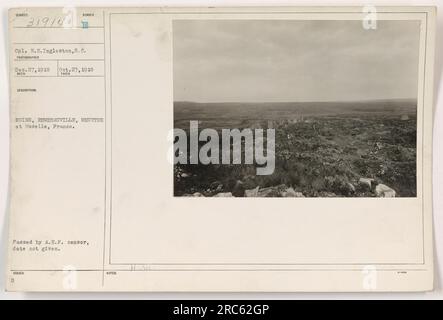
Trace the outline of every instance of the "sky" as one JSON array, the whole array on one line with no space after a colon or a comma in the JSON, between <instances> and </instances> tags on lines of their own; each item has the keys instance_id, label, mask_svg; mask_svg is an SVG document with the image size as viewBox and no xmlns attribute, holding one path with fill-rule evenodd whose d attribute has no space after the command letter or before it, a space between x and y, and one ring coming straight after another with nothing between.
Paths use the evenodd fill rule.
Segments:
<instances>
[{"instance_id":1,"label":"sky","mask_svg":"<svg viewBox=\"0 0 443 320\"><path fill-rule=\"evenodd\" d=\"M405 99L416 98L419 48L420 21L377 21L377 29L364 29L361 21L293 20L174 20L173 26L174 101L215 102L284 102L307 101L353 101L383 99Z\"/></svg>"}]
</instances>

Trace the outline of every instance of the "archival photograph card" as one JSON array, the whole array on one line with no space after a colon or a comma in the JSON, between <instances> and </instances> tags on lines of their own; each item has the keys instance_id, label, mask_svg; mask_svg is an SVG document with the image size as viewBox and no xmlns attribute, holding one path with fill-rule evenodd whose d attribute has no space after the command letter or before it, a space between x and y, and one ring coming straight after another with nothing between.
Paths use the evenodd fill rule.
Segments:
<instances>
[{"instance_id":1,"label":"archival photograph card","mask_svg":"<svg viewBox=\"0 0 443 320\"><path fill-rule=\"evenodd\" d=\"M425 291L433 289L432 182L433 71L436 11L434 7L364 7L116 8L14 8L9 11L11 160L7 289L11 291L181 291L256 292Z\"/></svg>"}]
</instances>

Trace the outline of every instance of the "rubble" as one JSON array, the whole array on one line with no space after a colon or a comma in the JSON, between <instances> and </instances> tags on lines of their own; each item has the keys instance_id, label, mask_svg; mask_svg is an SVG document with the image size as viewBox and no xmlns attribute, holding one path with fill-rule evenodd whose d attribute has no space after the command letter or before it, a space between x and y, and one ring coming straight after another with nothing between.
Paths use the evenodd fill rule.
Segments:
<instances>
[{"instance_id":1,"label":"rubble","mask_svg":"<svg viewBox=\"0 0 443 320\"><path fill-rule=\"evenodd\" d=\"M304 197L304 195L300 192L296 192L291 186L281 193L282 197Z\"/></svg>"},{"instance_id":2,"label":"rubble","mask_svg":"<svg viewBox=\"0 0 443 320\"><path fill-rule=\"evenodd\" d=\"M270 187L262 188L258 190L258 197L279 197L283 196L280 194L287 189L287 186L285 184L281 184L281 185Z\"/></svg>"},{"instance_id":3,"label":"rubble","mask_svg":"<svg viewBox=\"0 0 443 320\"><path fill-rule=\"evenodd\" d=\"M245 190L245 196L248 197L256 197L258 196L259 186L255 187L257 188Z\"/></svg>"},{"instance_id":4,"label":"rubble","mask_svg":"<svg viewBox=\"0 0 443 320\"><path fill-rule=\"evenodd\" d=\"M235 185L232 191L232 195L236 197L244 197L245 195L245 189L242 181L238 180Z\"/></svg>"}]
</instances>

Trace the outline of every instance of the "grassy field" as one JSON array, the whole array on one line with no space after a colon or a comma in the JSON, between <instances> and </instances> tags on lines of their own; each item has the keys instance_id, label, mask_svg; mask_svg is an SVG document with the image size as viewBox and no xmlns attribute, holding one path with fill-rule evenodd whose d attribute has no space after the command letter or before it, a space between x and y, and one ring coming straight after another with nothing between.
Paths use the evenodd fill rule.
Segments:
<instances>
[{"instance_id":1,"label":"grassy field","mask_svg":"<svg viewBox=\"0 0 443 320\"><path fill-rule=\"evenodd\" d=\"M416 106L414 101L404 100L394 101L382 101L331 103L214 103L204 104L188 102L175 102L174 107L174 124L176 128L189 129L189 120L200 120L200 128L213 128L217 130L224 128L261 128L274 127L276 134L276 162L274 174L266 176L255 176L255 165L175 165L174 193L177 196L188 195L198 193L204 196L213 196L221 192L229 192L242 197L242 190L282 186L289 187L306 197L375 197L374 191L363 189L359 184L359 178L371 178L394 189L398 197L416 197Z\"/></svg>"}]
</instances>

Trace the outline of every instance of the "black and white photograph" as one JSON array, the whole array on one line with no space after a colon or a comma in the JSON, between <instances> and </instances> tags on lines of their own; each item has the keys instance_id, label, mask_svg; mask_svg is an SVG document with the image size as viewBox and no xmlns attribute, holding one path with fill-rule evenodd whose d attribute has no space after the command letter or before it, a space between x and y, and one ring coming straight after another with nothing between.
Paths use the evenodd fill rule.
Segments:
<instances>
[{"instance_id":1,"label":"black and white photograph","mask_svg":"<svg viewBox=\"0 0 443 320\"><path fill-rule=\"evenodd\" d=\"M175 151L174 174L174 195L193 197L417 197L417 109L420 20L378 20L376 26L367 27L361 20L215 20L173 20L173 66Z\"/></svg>"},{"instance_id":2,"label":"black and white photograph","mask_svg":"<svg viewBox=\"0 0 443 320\"><path fill-rule=\"evenodd\" d=\"M294 306L268 303L268 299L441 299L442 249L443 132L442 121L443 19L442 5L409 4L405 6L360 3L328 6L316 0L305 7L302 3L234 3L222 0L213 3L141 4L134 6L37 6L0 4L3 11L0 72L5 80L0 82L0 187L3 252L0 299L68 298L181 298L185 300L161 305L162 318L211 318L248 315L270 318L296 310Z\"/></svg>"}]
</instances>

